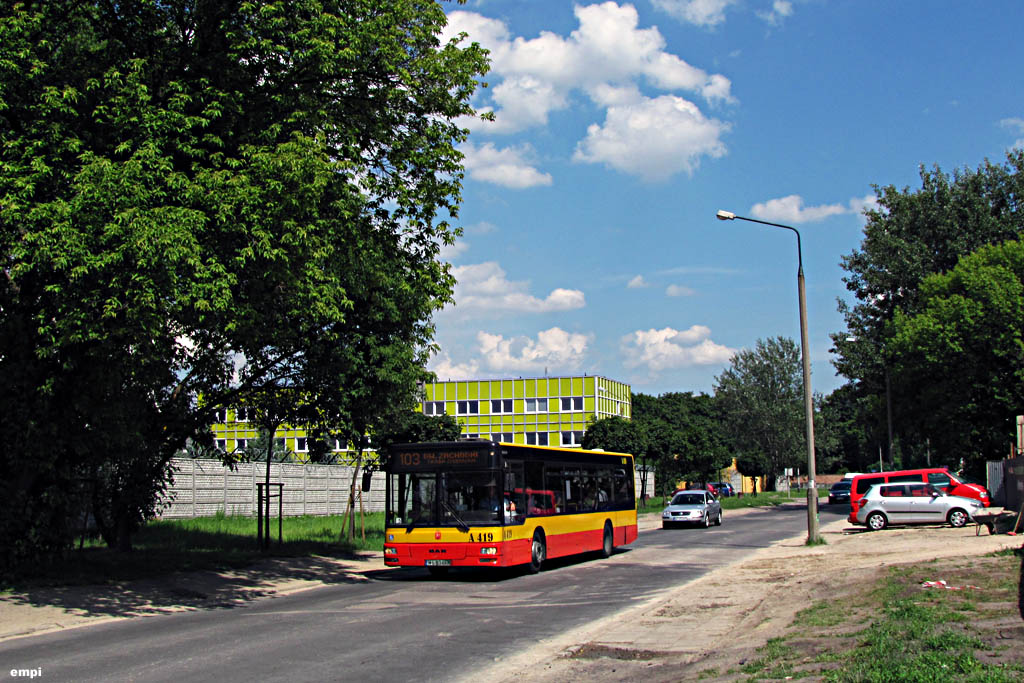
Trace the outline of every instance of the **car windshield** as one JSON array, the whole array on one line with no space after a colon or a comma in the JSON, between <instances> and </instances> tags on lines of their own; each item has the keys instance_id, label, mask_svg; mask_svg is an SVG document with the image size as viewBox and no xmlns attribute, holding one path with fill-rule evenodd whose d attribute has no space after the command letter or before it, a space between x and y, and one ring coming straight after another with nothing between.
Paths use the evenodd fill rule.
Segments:
<instances>
[{"instance_id":1,"label":"car windshield","mask_svg":"<svg viewBox=\"0 0 1024 683\"><path fill-rule=\"evenodd\" d=\"M682 493L675 496L672 500L671 505L700 505L704 503L704 496L701 494L690 494Z\"/></svg>"},{"instance_id":2,"label":"car windshield","mask_svg":"<svg viewBox=\"0 0 1024 683\"><path fill-rule=\"evenodd\" d=\"M841 482L843 481L833 484L832 489L835 490L848 490L851 486L851 482Z\"/></svg>"}]
</instances>

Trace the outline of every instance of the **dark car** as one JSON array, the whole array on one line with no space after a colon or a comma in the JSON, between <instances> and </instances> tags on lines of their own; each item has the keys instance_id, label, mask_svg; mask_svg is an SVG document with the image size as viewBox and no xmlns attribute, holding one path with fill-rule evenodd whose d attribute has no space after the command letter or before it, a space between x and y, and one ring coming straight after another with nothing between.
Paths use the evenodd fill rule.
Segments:
<instances>
[{"instance_id":1,"label":"dark car","mask_svg":"<svg viewBox=\"0 0 1024 683\"><path fill-rule=\"evenodd\" d=\"M717 492L718 497L731 497L735 495L734 487L729 482L718 482L713 484Z\"/></svg>"},{"instance_id":2,"label":"dark car","mask_svg":"<svg viewBox=\"0 0 1024 683\"><path fill-rule=\"evenodd\" d=\"M828 500L829 504L844 503L849 503L852 480L842 480L833 484L829 490Z\"/></svg>"}]
</instances>

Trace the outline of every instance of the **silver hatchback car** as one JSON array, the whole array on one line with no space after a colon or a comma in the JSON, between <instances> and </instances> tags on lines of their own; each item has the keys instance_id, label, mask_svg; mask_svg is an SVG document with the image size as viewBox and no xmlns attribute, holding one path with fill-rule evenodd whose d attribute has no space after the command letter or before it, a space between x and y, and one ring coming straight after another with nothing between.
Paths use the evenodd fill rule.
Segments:
<instances>
[{"instance_id":1,"label":"silver hatchback car","mask_svg":"<svg viewBox=\"0 0 1024 683\"><path fill-rule=\"evenodd\" d=\"M676 493L662 514L662 525L665 529L680 525L698 525L709 528L712 524L722 525L722 511L720 502L709 491L701 490L684 490Z\"/></svg>"},{"instance_id":2,"label":"silver hatchback car","mask_svg":"<svg viewBox=\"0 0 1024 683\"><path fill-rule=\"evenodd\" d=\"M873 485L865 494L856 513L856 523L865 526L870 530L881 530L892 524L938 524L947 523L956 528L965 526L983 506L981 502L974 499L949 495L928 483L905 482Z\"/></svg>"}]
</instances>

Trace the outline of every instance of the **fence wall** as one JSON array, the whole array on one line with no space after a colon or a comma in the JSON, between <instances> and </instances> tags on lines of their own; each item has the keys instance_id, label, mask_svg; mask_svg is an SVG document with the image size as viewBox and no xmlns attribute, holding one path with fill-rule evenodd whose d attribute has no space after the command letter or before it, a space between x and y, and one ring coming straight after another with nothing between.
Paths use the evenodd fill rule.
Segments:
<instances>
[{"instance_id":1,"label":"fence wall","mask_svg":"<svg viewBox=\"0 0 1024 683\"><path fill-rule=\"evenodd\" d=\"M1024 456L1011 459L988 462L988 485L994 505L1002 506L1008 510L1019 511L1024 503Z\"/></svg>"},{"instance_id":2,"label":"fence wall","mask_svg":"<svg viewBox=\"0 0 1024 683\"><path fill-rule=\"evenodd\" d=\"M257 484L265 482L266 463L241 463L233 471L214 460L173 459L171 464L175 467L174 481L165 494L161 506L163 518L184 518L215 515L219 512L229 515L255 516L257 501ZM351 466L278 463L272 463L270 481L283 483L282 515L287 516L344 514L354 470ZM383 511L385 502L385 480L382 472L373 475L370 491L361 493L363 508L368 511ZM278 500L271 500L271 516L277 516ZM361 491L361 476L356 483L357 497Z\"/></svg>"},{"instance_id":3,"label":"fence wall","mask_svg":"<svg viewBox=\"0 0 1024 683\"><path fill-rule=\"evenodd\" d=\"M160 518L171 519L211 516L221 512L230 516L255 516L257 503L257 485L265 481L265 463L240 463L233 471L214 460L171 459L175 471L173 484L169 486L160 504ZM283 516L315 515L339 515L344 513L355 467L335 465L272 463L270 481L283 483ZM362 477L356 481L356 496L361 494L363 509L370 512L383 511L385 504L385 476L383 472L374 472L370 491L361 493ZM648 473L648 493L654 495L654 471ZM271 516L277 516L278 500L271 500ZM636 495L640 493L640 473L636 472Z\"/></svg>"}]
</instances>

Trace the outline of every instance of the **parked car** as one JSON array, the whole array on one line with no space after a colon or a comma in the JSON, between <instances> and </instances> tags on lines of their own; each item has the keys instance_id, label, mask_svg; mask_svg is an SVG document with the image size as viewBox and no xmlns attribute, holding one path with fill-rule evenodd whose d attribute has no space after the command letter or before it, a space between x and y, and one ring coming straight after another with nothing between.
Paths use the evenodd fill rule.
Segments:
<instances>
[{"instance_id":1,"label":"parked car","mask_svg":"<svg viewBox=\"0 0 1024 683\"><path fill-rule=\"evenodd\" d=\"M850 503L850 494L852 481L845 479L833 484L829 489L828 504L845 503Z\"/></svg>"},{"instance_id":2,"label":"parked car","mask_svg":"<svg viewBox=\"0 0 1024 683\"><path fill-rule=\"evenodd\" d=\"M851 511L847 521L856 523L857 510L863 495L875 484L909 482L927 482L951 495L976 499L984 507L990 507L990 495L984 486L967 481L953 474L944 468L925 468L909 470L900 470L857 475L853 478L850 496Z\"/></svg>"},{"instance_id":3,"label":"parked car","mask_svg":"<svg viewBox=\"0 0 1024 683\"><path fill-rule=\"evenodd\" d=\"M907 524L926 523L936 524L947 523L956 528L965 526L977 512L984 509L979 500L947 494L937 487L923 482L906 482L902 483L886 483L873 485L862 497L856 513L854 523L865 526L870 530L881 530L892 524Z\"/></svg>"},{"instance_id":4,"label":"parked car","mask_svg":"<svg viewBox=\"0 0 1024 683\"><path fill-rule=\"evenodd\" d=\"M729 482L718 482L713 485L717 491L717 497L731 497L735 495L734 487Z\"/></svg>"},{"instance_id":5,"label":"parked car","mask_svg":"<svg viewBox=\"0 0 1024 683\"><path fill-rule=\"evenodd\" d=\"M679 525L699 525L705 527L722 524L722 513L721 504L709 490L684 490L675 494L662 514L662 525L664 529Z\"/></svg>"}]
</instances>

